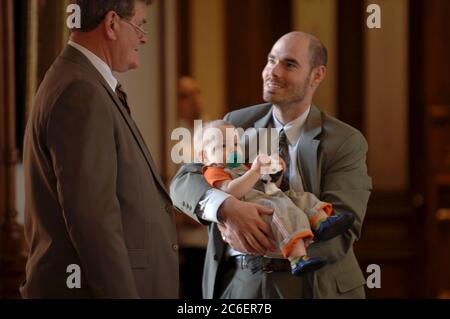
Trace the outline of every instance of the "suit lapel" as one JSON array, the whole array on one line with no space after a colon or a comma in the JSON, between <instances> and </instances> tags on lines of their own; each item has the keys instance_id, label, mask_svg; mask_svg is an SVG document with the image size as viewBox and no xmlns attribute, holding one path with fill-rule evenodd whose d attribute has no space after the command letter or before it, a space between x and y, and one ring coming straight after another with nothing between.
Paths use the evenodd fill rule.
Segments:
<instances>
[{"instance_id":1,"label":"suit lapel","mask_svg":"<svg viewBox=\"0 0 450 319\"><path fill-rule=\"evenodd\" d=\"M112 98L120 112L123 118L126 122L141 150L152 173L152 174L167 197L170 198L170 196L168 193L155 165L152 157L141 134L134 121L128 113L128 112L125 108L120 101L118 97L111 89L107 83L103 83L106 81L102 81L102 84L108 92L111 98Z\"/></svg>"},{"instance_id":2,"label":"suit lapel","mask_svg":"<svg viewBox=\"0 0 450 319\"><path fill-rule=\"evenodd\" d=\"M90 75L94 75L95 77L102 85L106 90L116 105L135 139L155 179L166 196L170 199L170 197L160 176L149 151L137 127L125 108L120 101L118 97L103 77L84 55L76 49L69 45L67 45L61 55L63 57L86 68Z\"/></svg>"},{"instance_id":3,"label":"suit lapel","mask_svg":"<svg viewBox=\"0 0 450 319\"><path fill-rule=\"evenodd\" d=\"M273 127L272 119L273 107L271 107L267 114L255 123L255 127L257 132L258 140L258 149L260 153L265 153L271 155L273 150L278 148L272 148L274 141L278 141L277 136L272 136L271 131Z\"/></svg>"},{"instance_id":4,"label":"suit lapel","mask_svg":"<svg viewBox=\"0 0 450 319\"><path fill-rule=\"evenodd\" d=\"M273 107L271 107L267 114L263 117L255 122L254 127L257 129L263 128L267 128L269 124L272 120L272 115Z\"/></svg>"},{"instance_id":5,"label":"suit lapel","mask_svg":"<svg viewBox=\"0 0 450 319\"><path fill-rule=\"evenodd\" d=\"M317 153L320 142L320 140L315 138L322 132L322 120L320 111L313 104L305 124L303 132L301 135L298 148L298 160L297 164L301 173L305 190L313 193L318 197L320 194L320 174L318 171L318 158Z\"/></svg>"}]
</instances>

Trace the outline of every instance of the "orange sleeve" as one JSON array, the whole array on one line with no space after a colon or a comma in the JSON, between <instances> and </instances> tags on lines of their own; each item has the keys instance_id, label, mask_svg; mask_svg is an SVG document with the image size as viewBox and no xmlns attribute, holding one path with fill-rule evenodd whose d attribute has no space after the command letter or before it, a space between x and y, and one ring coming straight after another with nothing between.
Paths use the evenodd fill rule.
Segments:
<instances>
[{"instance_id":1,"label":"orange sleeve","mask_svg":"<svg viewBox=\"0 0 450 319\"><path fill-rule=\"evenodd\" d=\"M224 181L231 180L232 178L229 174L224 171L224 168L218 167L205 167L203 171L203 174L206 180L211 186L215 187L216 183Z\"/></svg>"}]
</instances>

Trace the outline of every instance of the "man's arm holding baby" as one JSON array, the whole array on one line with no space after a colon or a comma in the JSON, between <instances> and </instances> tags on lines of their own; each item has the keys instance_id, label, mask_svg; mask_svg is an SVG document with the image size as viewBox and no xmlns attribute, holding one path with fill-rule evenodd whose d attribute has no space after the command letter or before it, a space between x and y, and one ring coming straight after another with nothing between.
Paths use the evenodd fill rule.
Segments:
<instances>
[{"instance_id":1,"label":"man's arm holding baby","mask_svg":"<svg viewBox=\"0 0 450 319\"><path fill-rule=\"evenodd\" d=\"M217 223L222 226L224 230L222 233L226 237L228 242L236 249L243 252L255 254L263 254L266 252L276 249L269 239L273 237L270 226L261 219L260 214L270 215L274 210L257 204L243 202L210 186L203 177L202 172L203 165L197 164L189 164L183 166L177 173L172 182L170 188L171 197L176 207L183 212L202 224L209 224L213 222Z\"/></svg>"}]
</instances>

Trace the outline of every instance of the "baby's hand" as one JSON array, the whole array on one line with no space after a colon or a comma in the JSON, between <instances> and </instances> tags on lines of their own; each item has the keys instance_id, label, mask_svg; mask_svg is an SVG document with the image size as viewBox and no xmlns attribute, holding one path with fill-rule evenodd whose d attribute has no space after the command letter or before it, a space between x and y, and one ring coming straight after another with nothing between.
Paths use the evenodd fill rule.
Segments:
<instances>
[{"instance_id":1,"label":"baby's hand","mask_svg":"<svg viewBox=\"0 0 450 319\"><path fill-rule=\"evenodd\" d=\"M271 158L268 156L264 154L259 154L254 160L251 167L251 170L258 172L259 174L263 174L263 171L269 167L270 167L271 162Z\"/></svg>"},{"instance_id":2,"label":"baby's hand","mask_svg":"<svg viewBox=\"0 0 450 319\"><path fill-rule=\"evenodd\" d=\"M272 183L273 181L279 188L281 185L281 181L283 176L286 172L286 164L284 160L280 157L277 155L272 155L272 170L269 174L271 178Z\"/></svg>"},{"instance_id":3,"label":"baby's hand","mask_svg":"<svg viewBox=\"0 0 450 319\"><path fill-rule=\"evenodd\" d=\"M275 154L271 156L273 162L274 161L278 161L278 171L285 171L286 169L286 164L285 162L279 155Z\"/></svg>"}]
</instances>

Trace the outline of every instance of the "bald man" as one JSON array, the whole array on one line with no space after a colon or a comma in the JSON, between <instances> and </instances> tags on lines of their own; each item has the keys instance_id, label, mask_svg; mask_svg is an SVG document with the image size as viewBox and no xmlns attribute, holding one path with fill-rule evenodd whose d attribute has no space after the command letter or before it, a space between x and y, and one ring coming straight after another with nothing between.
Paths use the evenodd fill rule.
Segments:
<instances>
[{"instance_id":1,"label":"bald man","mask_svg":"<svg viewBox=\"0 0 450 319\"><path fill-rule=\"evenodd\" d=\"M330 240L311 244L308 249L308 255L321 257L327 260L326 266L317 271L301 277L291 276L289 261L278 258L271 241L271 231L267 224L262 221L261 214L271 214L271 211L250 203L245 203L209 187L200 173L201 167L189 164L179 171L171 186L171 195L175 205L193 218L209 226L209 239L203 279L203 293L205 298L365 298L364 278L353 251L353 243L361 236L361 229L371 189L371 178L367 175L366 156L368 148L365 138L358 130L320 111L313 103L313 96L326 75L327 51L323 44L314 36L303 32L293 32L283 36L276 42L268 56L267 64L263 71L263 96L266 104L252 106L227 114L224 119L240 128L276 128L278 133L284 132L287 138L290 160L289 171L289 187L296 192L311 192L322 201L332 203L336 214L347 212L354 214L355 221L352 227L343 234Z\"/></svg>"}]
</instances>

